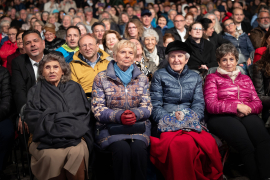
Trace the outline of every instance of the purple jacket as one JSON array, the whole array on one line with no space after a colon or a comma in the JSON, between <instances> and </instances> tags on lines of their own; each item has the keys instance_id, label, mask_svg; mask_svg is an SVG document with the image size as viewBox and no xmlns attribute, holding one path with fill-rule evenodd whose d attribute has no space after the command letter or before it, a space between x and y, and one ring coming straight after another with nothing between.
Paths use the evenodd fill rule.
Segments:
<instances>
[{"instance_id":1,"label":"purple jacket","mask_svg":"<svg viewBox=\"0 0 270 180\"><path fill-rule=\"evenodd\" d=\"M250 78L246 75L239 73L233 83L232 79L227 75L222 75L216 71L215 73L207 75L205 80L204 91L204 97L206 106L206 110L211 114L237 114L237 105L242 103L249 106L252 110L251 114L259 114L262 110L262 103L258 96L253 84Z\"/></svg>"},{"instance_id":2,"label":"purple jacket","mask_svg":"<svg viewBox=\"0 0 270 180\"><path fill-rule=\"evenodd\" d=\"M115 71L113 66L115 62L111 61L108 65L107 70L99 73L94 80L92 92L92 110L97 120L96 126L95 139L98 144L104 149L112 143L118 141L126 139L136 139L144 141L148 147L150 142L149 135L150 137L151 122L147 119L151 116L152 107L150 95L149 90L149 83L148 79L138 68L135 64L131 64L135 67L134 68L131 82L125 87L119 78L115 75ZM117 124L121 124L121 116L123 112L128 109L132 111L136 114L137 121L145 121L146 125L146 130L144 134L128 134L110 135L106 126L111 123Z\"/></svg>"}]
</instances>

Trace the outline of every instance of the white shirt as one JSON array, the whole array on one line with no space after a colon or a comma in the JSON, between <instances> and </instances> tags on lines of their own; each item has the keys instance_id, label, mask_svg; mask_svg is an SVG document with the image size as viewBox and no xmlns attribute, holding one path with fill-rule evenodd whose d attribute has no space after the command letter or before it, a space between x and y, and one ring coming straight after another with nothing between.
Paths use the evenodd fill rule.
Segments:
<instances>
[{"instance_id":1,"label":"white shirt","mask_svg":"<svg viewBox=\"0 0 270 180\"><path fill-rule=\"evenodd\" d=\"M38 66L35 65L35 63L40 64L38 63L37 62L33 60L29 57L31 63L34 71L36 81L37 81L38 73ZM44 55L44 53L42 58L43 60Z\"/></svg>"},{"instance_id":2,"label":"white shirt","mask_svg":"<svg viewBox=\"0 0 270 180\"><path fill-rule=\"evenodd\" d=\"M185 27L183 32L181 32L181 31L177 29L177 31L180 36L182 40L182 42L185 42L187 40L184 38L186 34L186 30Z\"/></svg>"},{"instance_id":3,"label":"white shirt","mask_svg":"<svg viewBox=\"0 0 270 180\"><path fill-rule=\"evenodd\" d=\"M241 24L238 26L236 26L237 31L238 30L242 30Z\"/></svg>"}]
</instances>

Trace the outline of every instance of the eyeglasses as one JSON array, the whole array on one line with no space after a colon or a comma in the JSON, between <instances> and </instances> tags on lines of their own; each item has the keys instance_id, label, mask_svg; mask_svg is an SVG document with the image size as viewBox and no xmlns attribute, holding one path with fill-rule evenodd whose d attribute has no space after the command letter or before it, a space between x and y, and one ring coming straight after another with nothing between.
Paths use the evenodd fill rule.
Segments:
<instances>
[{"instance_id":1,"label":"eyeglasses","mask_svg":"<svg viewBox=\"0 0 270 180\"><path fill-rule=\"evenodd\" d=\"M16 36L16 33L11 33L13 34L8 34L8 36Z\"/></svg>"},{"instance_id":2,"label":"eyeglasses","mask_svg":"<svg viewBox=\"0 0 270 180\"><path fill-rule=\"evenodd\" d=\"M175 20L174 22L176 23L181 22L181 23L186 21L184 20Z\"/></svg>"},{"instance_id":3,"label":"eyeglasses","mask_svg":"<svg viewBox=\"0 0 270 180\"><path fill-rule=\"evenodd\" d=\"M137 27L133 26L135 27L128 27L128 30L135 29L137 29Z\"/></svg>"},{"instance_id":4,"label":"eyeglasses","mask_svg":"<svg viewBox=\"0 0 270 180\"><path fill-rule=\"evenodd\" d=\"M229 25L234 25L234 22L231 23L224 26L227 27L231 26Z\"/></svg>"},{"instance_id":5,"label":"eyeglasses","mask_svg":"<svg viewBox=\"0 0 270 180\"><path fill-rule=\"evenodd\" d=\"M192 30L196 31L199 30L197 31L202 31L204 29L202 28L192 28Z\"/></svg>"},{"instance_id":6,"label":"eyeglasses","mask_svg":"<svg viewBox=\"0 0 270 180\"><path fill-rule=\"evenodd\" d=\"M261 17L257 19L269 20L270 18L270 17Z\"/></svg>"}]
</instances>

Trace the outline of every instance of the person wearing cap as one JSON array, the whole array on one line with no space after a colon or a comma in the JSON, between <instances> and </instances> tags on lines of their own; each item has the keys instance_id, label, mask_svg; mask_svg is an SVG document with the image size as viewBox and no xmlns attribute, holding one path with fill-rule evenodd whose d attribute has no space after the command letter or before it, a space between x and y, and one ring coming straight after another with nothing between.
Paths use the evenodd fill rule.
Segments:
<instances>
[{"instance_id":1,"label":"person wearing cap","mask_svg":"<svg viewBox=\"0 0 270 180\"><path fill-rule=\"evenodd\" d=\"M159 40L158 45L162 47L163 45L162 32L161 30L157 28L153 28L151 24L152 20L151 16L152 16L151 10L150 12L148 9L146 9L142 11L141 14L141 20L144 27L144 29L152 29L156 31L159 37L160 41Z\"/></svg>"},{"instance_id":2,"label":"person wearing cap","mask_svg":"<svg viewBox=\"0 0 270 180\"><path fill-rule=\"evenodd\" d=\"M153 110L151 116L153 120L152 129L159 129L151 134L150 140L151 144L150 155L150 160L162 173L166 180L176 180L219 179L223 176L222 172L223 168L220 155L215 140L200 123L203 119L205 106L202 87L202 80L199 74L189 69L187 65L189 58L192 53L192 49L184 42L177 40L167 45L165 52L168 63L166 67L156 71L151 82L150 93L151 101L153 106Z\"/></svg>"},{"instance_id":3,"label":"person wearing cap","mask_svg":"<svg viewBox=\"0 0 270 180\"><path fill-rule=\"evenodd\" d=\"M55 27L53 24L50 24L49 26L46 24L43 31L44 32L45 40L45 50L49 51L47 52L54 51L60 47L64 44L65 44L65 40L58 38L57 38L55 34L56 34Z\"/></svg>"}]
</instances>

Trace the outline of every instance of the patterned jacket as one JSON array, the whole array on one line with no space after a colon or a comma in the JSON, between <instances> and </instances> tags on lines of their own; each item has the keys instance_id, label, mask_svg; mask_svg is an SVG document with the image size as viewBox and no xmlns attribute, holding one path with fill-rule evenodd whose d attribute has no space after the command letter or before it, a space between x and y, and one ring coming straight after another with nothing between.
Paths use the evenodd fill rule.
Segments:
<instances>
[{"instance_id":1,"label":"patterned jacket","mask_svg":"<svg viewBox=\"0 0 270 180\"><path fill-rule=\"evenodd\" d=\"M114 65L115 61L111 61L108 65L107 70L99 73L94 80L92 91L92 110L97 120L96 126L95 139L98 144L104 149L112 143L118 141L126 139L136 139L144 141L148 146L150 142L149 135L150 137L151 122L147 119L151 116L152 107L149 90L149 83L148 79L138 68L135 64L133 64L134 68L131 82L125 87L119 78L115 75ZM126 110L130 110L134 112L138 121L145 121L146 127L145 133L141 134L128 134L110 135L106 125L113 123L116 124L121 124L121 114Z\"/></svg>"}]
</instances>

